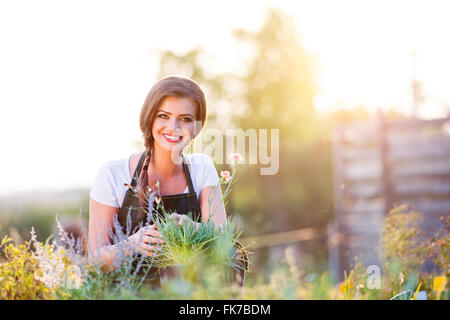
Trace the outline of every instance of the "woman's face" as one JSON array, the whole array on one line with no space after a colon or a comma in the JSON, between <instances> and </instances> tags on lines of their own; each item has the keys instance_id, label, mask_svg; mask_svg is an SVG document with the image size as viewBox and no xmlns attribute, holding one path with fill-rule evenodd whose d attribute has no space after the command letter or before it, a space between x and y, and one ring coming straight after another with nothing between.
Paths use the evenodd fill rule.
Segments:
<instances>
[{"instance_id":1,"label":"woman's face","mask_svg":"<svg viewBox=\"0 0 450 320\"><path fill-rule=\"evenodd\" d=\"M156 116L153 122L152 130L152 134L154 138L155 145L157 145L168 151L182 151L190 142L195 137L194 132L194 123L195 119L196 105L194 101L188 98L180 97L170 96L165 98L156 112Z\"/></svg>"}]
</instances>

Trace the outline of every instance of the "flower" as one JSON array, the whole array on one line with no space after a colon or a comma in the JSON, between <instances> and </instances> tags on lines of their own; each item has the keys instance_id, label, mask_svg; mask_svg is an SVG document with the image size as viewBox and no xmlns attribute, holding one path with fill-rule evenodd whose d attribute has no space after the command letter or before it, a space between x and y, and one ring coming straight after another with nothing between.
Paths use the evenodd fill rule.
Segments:
<instances>
[{"instance_id":1,"label":"flower","mask_svg":"<svg viewBox=\"0 0 450 320\"><path fill-rule=\"evenodd\" d=\"M230 154L229 159L232 163L233 164L235 164L237 162L241 162L243 159L242 155L238 153L232 153L234 154Z\"/></svg>"},{"instance_id":2,"label":"flower","mask_svg":"<svg viewBox=\"0 0 450 320\"><path fill-rule=\"evenodd\" d=\"M225 180L226 184L227 183L231 180L231 173L228 171L221 171L220 176L221 174L221 178Z\"/></svg>"},{"instance_id":3,"label":"flower","mask_svg":"<svg viewBox=\"0 0 450 320\"><path fill-rule=\"evenodd\" d=\"M124 183L124 186L128 187L129 189L135 193L137 193L137 189L129 184L128 183Z\"/></svg>"},{"instance_id":4,"label":"flower","mask_svg":"<svg viewBox=\"0 0 450 320\"><path fill-rule=\"evenodd\" d=\"M64 261L65 253L63 247L57 245L56 241L53 241L52 244L43 244L37 241L34 229L32 227L31 236L31 242L34 242L35 251L32 254L33 258L37 260L39 264L39 269L34 274L35 279L44 283L49 288L54 289L62 284L64 281L66 265Z\"/></svg>"}]
</instances>

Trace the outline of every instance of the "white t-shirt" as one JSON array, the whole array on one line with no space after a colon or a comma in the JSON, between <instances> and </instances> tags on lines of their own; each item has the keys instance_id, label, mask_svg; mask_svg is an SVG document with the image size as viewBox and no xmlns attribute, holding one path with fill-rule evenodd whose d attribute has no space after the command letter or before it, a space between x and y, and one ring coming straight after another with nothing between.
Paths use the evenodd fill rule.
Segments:
<instances>
[{"instance_id":1,"label":"white t-shirt","mask_svg":"<svg viewBox=\"0 0 450 320\"><path fill-rule=\"evenodd\" d=\"M117 208L121 208L127 188L123 183L130 183L131 179L129 165L129 157L117 160L109 161L102 165L97 174L90 192L90 197L97 202ZM215 167L212 161L207 155L200 153L184 154L190 172L192 183L198 199L202 189L207 186L216 186L219 182L219 178ZM187 187L184 193L189 192Z\"/></svg>"}]
</instances>

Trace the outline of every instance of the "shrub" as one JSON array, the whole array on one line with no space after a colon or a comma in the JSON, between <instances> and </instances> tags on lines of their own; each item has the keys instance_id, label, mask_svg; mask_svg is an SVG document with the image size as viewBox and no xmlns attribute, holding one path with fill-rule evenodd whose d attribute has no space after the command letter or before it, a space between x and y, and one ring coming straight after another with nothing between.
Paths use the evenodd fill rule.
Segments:
<instances>
[{"instance_id":1,"label":"shrub","mask_svg":"<svg viewBox=\"0 0 450 320\"><path fill-rule=\"evenodd\" d=\"M39 270L39 261L33 257L30 246L30 241L20 245L14 245L11 238L5 236L0 244L0 248L3 247L3 252L8 262L1 264L0 271L0 299L14 299L18 300L43 299L55 299L53 292L42 282L36 279L35 275Z\"/></svg>"}]
</instances>

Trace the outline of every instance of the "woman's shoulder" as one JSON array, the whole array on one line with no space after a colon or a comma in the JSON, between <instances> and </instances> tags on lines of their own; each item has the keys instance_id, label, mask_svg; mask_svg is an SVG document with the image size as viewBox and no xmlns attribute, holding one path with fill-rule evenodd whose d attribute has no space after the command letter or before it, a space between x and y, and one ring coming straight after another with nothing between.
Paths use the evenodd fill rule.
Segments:
<instances>
[{"instance_id":1,"label":"woman's shoulder","mask_svg":"<svg viewBox=\"0 0 450 320\"><path fill-rule=\"evenodd\" d=\"M101 166L93 183L90 193L90 197L96 201L105 204L115 207L120 207L124 194L125 187L123 183L128 182L127 170L127 158L105 161Z\"/></svg>"},{"instance_id":2,"label":"woman's shoulder","mask_svg":"<svg viewBox=\"0 0 450 320\"><path fill-rule=\"evenodd\" d=\"M196 185L196 190L202 190L206 186L217 185L218 181L219 181L217 171L215 167L214 163L211 158L207 155L202 153L194 153L189 155L188 161L190 164L192 175Z\"/></svg>"},{"instance_id":3,"label":"woman's shoulder","mask_svg":"<svg viewBox=\"0 0 450 320\"><path fill-rule=\"evenodd\" d=\"M115 183L123 180L128 178L129 174L128 162L128 158L122 158L120 159L108 160L102 164L99 170L98 175L102 176L106 178L107 177L109 181Z\"/></svg>"}]
</instances>

